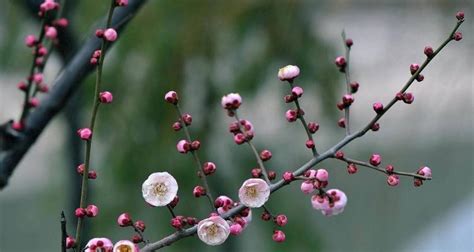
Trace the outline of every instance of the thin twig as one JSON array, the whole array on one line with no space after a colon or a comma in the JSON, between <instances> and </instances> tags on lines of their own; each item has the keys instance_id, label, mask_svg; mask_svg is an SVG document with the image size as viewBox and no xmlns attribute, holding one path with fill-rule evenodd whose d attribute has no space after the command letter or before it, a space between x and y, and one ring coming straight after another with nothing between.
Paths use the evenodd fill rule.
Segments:
<instances>
[{"instance_id":1,"label":"thin twig","mask_svg":"<svg viewBox=\"0 0 474 252\"><path fill-rule=\"evenodd\" d=\"M61 226L61 248L62 252L66 252L66 241L67 235L66 224L66 220L65 215L63 210L61 213L61 220L60 218Z\"/></svg>"},{"instance_id":2,"label":"thin twig","mask_svg":"<svg viewBox=\"0 0 474 252\"><path fill-rule=\"evenodd\" d=\"M350 51L351 47L346 44L346 37L344 29L341 35L345 49L345 53L346 65L344 68L344 73L346 81L346 90L347 94L351 95L352 91L350 85ZM346 135L350 135L351 134L350 127L350 105L344 107L344 115Z\"/></svg>"}]
</instances>

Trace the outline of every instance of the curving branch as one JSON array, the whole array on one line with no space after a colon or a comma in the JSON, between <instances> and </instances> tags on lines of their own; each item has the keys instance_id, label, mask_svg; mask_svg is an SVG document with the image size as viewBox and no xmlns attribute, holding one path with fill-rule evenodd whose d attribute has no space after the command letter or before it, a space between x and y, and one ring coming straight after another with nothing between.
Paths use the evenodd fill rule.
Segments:
<instances>
[{"instance_id":1,"label":"curving branch","mask_svg":"<svg viewBox=\"0 0 474 252\"><path fill-rule=\"evenodd\" d=\"M71 97L86 77L94 68L89 62L90 57L94 51L100 48L101 40L92 35L77 52L54 82L54 85L50 92L42 102L40 107L36 108L26 119L26 126L23 132L16 132L11 127L11 121L0 126L0 189L3 189L7 184L9 178L18 164L29 149L35 142L41 133L52 119L65 107ZM122 30L140 9L147 0L130 0L128 6L117 11L112 21L112 26L118 30Z\"/></svg>"}]
</instances>

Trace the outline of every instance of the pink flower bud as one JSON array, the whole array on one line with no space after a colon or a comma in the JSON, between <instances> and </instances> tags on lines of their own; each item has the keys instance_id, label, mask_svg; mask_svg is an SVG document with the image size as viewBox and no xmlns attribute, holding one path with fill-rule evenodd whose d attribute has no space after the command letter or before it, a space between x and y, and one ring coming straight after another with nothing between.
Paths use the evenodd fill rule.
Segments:
<instances>
[{"instance_id":1,"label":"pink flower bud","mask_svg":"<svg viewBox=\"0 0 474 252\"><path fill-rule=\"evenodd\" d=\"M86 210L82 208L77 208L75 211L75 216L78 218L82 218L86 216Z\"/></svg>"},{"instance_id":2,"label":"pink flower bud","mask_svg":"<svg viewBox=\"0 0 474 252\"><path fill-rule=\"evenodd\" d=\"M45 36L50 39L56 39L57 37L57 29L55 27L51 26L50 26L46 28Z\"/></svg>"},{"instance_id":3,"label":"pink flower bud","mask_svg":"<svg viewBox=\"0 0 474 252\"><path fill-rule=\"evenodd\" d=\"M304 92L303 88L299 87L300 86L296 86L294 87L293 87L291 91L293 96L297 97L301 97L302 96Z\"/></svg>"},{"instance_id":4,"label":"pink flower bud","mask_svg":"<svg viewBox=\"0 0 474 252\"><path fill-rule=\"evenodd\" d=\"M382 103L378 102L377 102L373 104L373 108L376 113L379 114L382 112L383 112L384 107Z\"/></svg>"},{"instance_id":5,"label":"pink flower bud","mask_svg":"<svg viewBox=\"0 0 474 252\"><path fill-rule=\"evenodd\" d=\"M130 213L121 213L117 219L117 222L119 226L123 227L130 226L132 224L132 220L129 214Z\"/></svg>"},{"instance_id":6,"label":"pink flower bud","mask_svg":"<svg viewBox=\"0 0 474 252\"><path fill-rule=\"evenodd\" d=\"M17 88L23 91L26 91L27 89L27 85L24 81L20 81L17 85Z\"/></svg>"},{"instance_id":7,"label":"pink flower bud","mask_svg":"<svg viewBox=\"0 0 474 252\"><path fill-rule=\"evenodd\" d=\"M341 102L340 102L336 104L337 108L342 111L343 109L344 111L345 105Z\"/></svg>"},{"instance_id":8,"label":"pink flower bud","mask_svg":"<svg viewBox=\"0 0 474 252\"><path fill-rule=\"evenodd\" d=\"M340 56L336 58L335 61L336 66L337 66L342 69L343 68L346 66L346 61L344 57Z\"/></svg>"},{"instance_id":9,"label":"pink flower bud","mask_svg":"<svg viewBox=\"0 0 474 252\"><path fill-rule=\"evenodd\" d=\"M402 101L403 99L403 102L407 104L411 104L414 100L414 95L411 93L404 93L403 96Z\"/></svg>"},{"instance_id":10,"label":"pink flower bud","mask_svg":"<svg viewBox=\"0 0 474 252\"><path fill-rule=\"evenodd\" d=\"M140 243L144 240L137 234L136 234L132 236L132 242L136 244Z\"/></svg>"},{"instance_id":11,"label":"pink flower bud","mask_svg":"<svg viewBox=\"0 0 474 252\"><path fill-rule=\"evenodd\" d=\"M186 223L191 226L193 226L198 223L197 219L193 217L187 217L186 219Z\"/></svg>"},{"instance_id":12,"label":"pink flower bud","mask_svg":"<svg viewBox=\"0 0 474 252\"><path fill-rule=\"evenodd\" d=\"M37 51L37 55L41 57L41 56L45 56L48 52L47 48L42 46L40 46Z\"/></svg>"},{"instance_id":13,"label":"pink flower bud","mask_svg":"<svg viewBox=\"0 0 474 252\"><path fill-rule=\"evenodd\" d=\"M34 108L39 106L40 102L38 98L34 97L32 97L28 102L28 104L29 106Z\"/></svg>"},{"instance_id":14,"label":"pink flower bud","mask_svg":"<svg viewBox=\"0 0 474 252\"><path fill-rule=\"evenodd\" d=\"M14 129L16 131L21 131L23 130L25 125L24 124L23 122L16 121L12 123L12 129Z\"/></svg>"},{"instance_id":15,"label":"pink flower bud","mask_svg":"<svg viewBox=\"0 0 474 252\"><path fill-rule=\"evenodd\" d=\"M424 49L424 54L429 58L431 58L433 55L434 51L432 47L430 46L426 46Z\"/></svg>"},{"instance_id":16,"label":"pink flower bud","mask_svg":"<svg viewBox=\"0 0 474 252\"><path fill-rule=\"evenodd\" d=\"M39 92L46 93L49 91L49 88L46 84L42 83L43 84L39 84L37 85L38 89Z\"/></svg>"},{"instance_id":17,"label":"pink flower bud","mask_svg":"<svg viewBox=\"0 0 474 252\"><path fill-rule=\"evenodd\" d=\"M298 116L297 111L291 109L287 111L286 110L285 116L288 122L293 122L297 120Z\"/></svg>"},{"instance_id":18,"label":"pink flower bud","mask_svg":"<svg viewBox=\"0 0 474 252\"><path fill-rule=\"evenodd\" d=\"M272 238L274 241L279 243L284 242L286 237L284 232L280 230L275 230L273 234Z\"/></svg>"},{"instance_id":19,"label":"pink flower bud","mask_svg":"<svg viewBox=\"0 0 474 252\"><path fill-rule=\"evenodd\" d=\"M169 103L173 104L177 104L178 102L178 96L176 92L174 91L170 91L165 94L165 101L167 101Z\"/></svg>"},{"instance_id":20,"label":"pink flower bud","mask_svg":"<svg viewBox=\"0 0 474 252\"><path fill-rule=\"evenodd\" d=\"M413 74L419 69L419 65L415 63L414 63L410 65L410 70L411 74Z\"/></svg>"},{"instance_id":21,"label":"pink flower bud","mask_svg":"<svg viewBox=\"0 0 474 252\"><path fill-rule=\"evenodd\" d=\"M172 124L172 127L174 131L179 131L182 127L180 122L176 122Z\"/></svg>"},{"instance_id":22,"label":"pink flower bud","mask_svg":"<svg viewBox=\"0 0 474 252\"><path fill-rule=\"evenodd\" d=\"M178 152L185 154L186 153L190 150L191 146L190 148L190 143L186 140L180 140L177 144L176 149L177 147Z\"/></svg>"},{"instance_id":23,"label":"pink flower bud","mask_svg":"<svg viewBox=\"0 0 474 252\"><path fill-rule=\"evenodd\" d=\"M379 123L375 123L371 126L371 130L373 131L377 131L381 128L380 127Z\"/></svg>"},{"instance_id":24,"label":"pink flower bud","mask_svg":"<svg viewBox=\"0 0 474 252\"><path fill-rule=\"evenodd\" d=\"M300 75L300 70L298 66L292 65L288 65L284 67L279 69L278 74L278 78L282 81L287 81L291 82Z\"/></svg>"},{"instance_id":25,"label":"pink flower bud","mask_svg":"<svg viewBox=\"0 0 474 252\"><path fill-rule=\"evenodd\" d=\"M456 18L460 21L464 20L464 12L462 11L460 11L456 13Z\"/></svg>"},{"instance_id":26,"label":"pink flower bud","mask_svg":"<svg viewBox=\"0 0 474 252\"><path fill-rule=\"evenodd\" d=\"M305 143L306 147L309 149L311 149L315 147L314 141L310 139L308 139Z\"/></svg>"},{"instance_id":27,"label":"pink flower bud","mask_svg":"<svg viewBox=\"0 0 474 252\"><path fill-rule=\"evenodd\" d=\"M355 174L358 170L357 166L355 164L351 163L347 166L347 170L349 174Z\"/></svg>"},{"instance_id":28,"label":"pink flower bud","mask_svg":"<svg viewBox=\"0 0 474 252\"><path fill-rule=\"evenodd\" d=\"M123 6L121 7L126 6L128 5L128 0L115 0L115 2L117 6Z\"/></svg>"},{"instance_id":29,"label":"pink flower bud","mask_svg":"<svg viewBox=\"0 0 474 252\"><path fill-rule=\"evenodd\" d=\"M99 212L99 208L97 206L90 204L92 205L88 205L86 209L86 213L88 217L93 217L97 216Z\"/></svg>"},{"instance_id":30,"label":"pink flower bud","mask_svg":"<svg viewBox=\"0 0 474 252\"><path fill-rule=\"evenodd\" d=\"M91 139L92 135L92 131L88 128L82 128L78 130L77 133L82 140L86 140L87 141Z\"/></svg>"},{"instance_id":31,"label":"pink flower bud","mask_svg":"<svg viewBox=\"0 0 474 252\"><path fill-rule=\"evenodd\" d=\"M423 180L422 180L418 178L414 178L414 186L417 187L421 187L419 186L423 185Z\"/></svg>"},{"instance_id":32,"label":"pink flower bud","mask_svg":"<svg viewBox=\"0 0 474 252\"><path fill-rule=\"evenodd\" d=\"M76 171L81 175L83 175L85 167L85 165L83 164L81 164L77 166Z\"/></svg>"},{"instance_id":33,"label":"pink flower bud","mask_svg":"<svg viewBox=\"0 0 474 252\"><path fill-rule=\"evenodd\" d=\"M424 76L422 74L418 74L416 77L416 79L419 83L420 82L424 80Z\"/></svg>"},{"instance_id":34,"label":"pink flower bud","mask_svg":"<svg viewBox=\"0 0 474 252\"><path fill-rule=\"evenodd\" d=\"M262 175L262 170L259 168L255 168L251 170L252 177L255 178L260 178Z\"/></svg>"},{"instance_id":35,"label":"pink flower bud","mask_svg":"<svg viewBox=\"0 0 474 252\"><path fill-rule=\"evenodd\" d=\"M57 3L53 0L45 0L40 6L40 10L43 12L45 12L56 9L59 7L59 4Z\"/></svg>"},{"instance_id":36,"label":"pink flower bud","mask_svg":"<svg viewBox=\"0 0 474 252\"><path fill-rule=\"evenodd\" d=\"M327 170L323 169L318 169L316 173L316 179L322 182L328 181L329 174L328 174Z\"/></svg>"},{"instance_id":37,"label":"pink flower bud","mask_svg":"<svg viewBox=\"0 0 474 252\"><path fill-rule=\"evenodd\" d=\"M88 179L96 179L97 177L97 172L93 170L92 170L88 172Z\"/></svg>"},{"instance_id":38,"label":"pink flower bud","mask_svg":"<svg viewBox=\"0 0 474 252\"><path fill-rule=\"evenodd\" d=\"M276 177L276 172L274 171L270 171L272 170L268 171L268 176L269 180L274 180Z\"/></svg>"},{"instance_id":39,"label":"pink flower bud","mask_svg":"<svg viewBox=\"0 0 474 252\"><path fill-rule=\"evenodd\" d=\"M356 93L358 91L359 87L360 86L358 82L351 82L350 85L351 91L352 93Z\"/></svg>"},{"instance_id":40,"label":"pink flower bud","mask_svg":"<svg viewBox=\"0 0 474 252\"><path fill-rule=\"evenodd\" d=\"M392 165L387 165L386 167L386 171L390 174L391 172L392 174L394 170L394 166Z\"/></svg>"},{"instance_id":41,"label":"pink flower bud","mask_svg":"<svg viewBox=\"0 0 474 252\"><path fill-rule=\"evenodd\" d=\"M195 186L193 190L193 193L194 197L198 198L206 194L206 190L201 186Z\"/></svg>"},{"instance_id":42,"label":"pink flower bud","mask_svg":"<svg viewBox=\"0 0 474 252\"><path fill-rule=\"evenodd\" d=\"M280 214L275 217L274 221L277 225L282 227L286 225L288 221L287 216L283 214Z\"/></svg>"},{"instance_id":43,"label":"pink flower bud","mask_svg":"<svg viewBox=\"0 0 474 252\"><path fill-rule=\"evenodd\" d=\"M394 174L387 176L387 184L390 186L397 186L399 183L399 176Z\"/></svg>"},{"instance_id":44,"label":"pink flower bud","mask_svg":"<svg viewBox=\"0 0 474 252\"><path fill-rule=\"evenodd\" d=\"M205 162L203 165L203 171L205 175L209 175L214 173L216 170L216 165L212 162Z\"/></svg>"},{"instance_id":45,"label":"pink flower bud","mask_svg":"<svg viewBox=\"0 0 474 252\"><path fill-rule=\"evenodd\" d=\"M309 122L308 124L308 128L309 132L313 134L318 131L319 127L319 124L314 122Z\"/></svg>"},{"instance_id":46,"label":"pink flower bud","mask_svg":"<svg viewBox=\"0 0 474 252\"><path fill-rule=\"evenodd\" d=\"M105 92L100 92L99 97L99 99L101 103L105 103L107 104L112 102L113 101L113 97L112 93L108 91L103 91Z\"/></svg>"},{"instance_id":47,"label":"pink flower bud","mask_svg":"<svg viewBox=\"0 0 474 252\"><path fill-rule=\"evenodd\" d=\"M272 217L267 211L264 211L261 216L261 219L265 221L269 221Z\"/></svg>"},{"instance_id":48,"label":"pink flower bud","mask_svg":"<svg viewBox=\"0 0 474 252\"><path fill-rule=\"evenodd\" d=\"M106 40L110 42L112 42L116 40L118 36L116 30L112 28L109 28L104 31L103 35L105 39Z\"/></svg>"},{"instance_id":49,"label":"pink flower bud","mask_svg":"<svg viewBox=\"0 0 474 252\"><path fill-rule=\"evenodd\" d=\"M294 176L292 172L289 171L285 171L282 176L284 181L288 183L294 180Z\"/></svg>"},{"instance_id":50,"label":"pink flower bud","mask_svg":"<svg viewBox=\"0 0 474 252\"><path fill-rule=\"evenodd\" d=\"M284 98L285 103L290 103L294 101L296 99L295 96L291 95L285 95Z\"/></svg>"},{"instance_id":51,"label":"pink flower bud","mask_svg":"<svg viewBox=\"0 0 474 252\"><path fill-rule=\"evenodd\" d=\"M234 142L239 145L244 143L246 140L246 138L244 134L240 133L239 133L235 135L234 138Z\"/></svg>"},{"instance_id":52,"label":"pink flower bud","mask_svg":"<svg viewBox=\"0 0 474 252\"><path fill-rule=\"evenodd\" d=\"M66 249L71 249L71 248L75 247L76 243L75 239L73 237L69 236L66 239Z\"/></svg>"},{"instance_id":53,"label":"pink flower bud","mask_svg":"<svg viewBox=\"0 0 474 252\"><path fill-rule=\"evenodd\" d=\"M43 66L44 62L44 57L37 57L35 60L35 65L38 66Z\"/></svg>"},{"instance_id":54,"label":"pink flower bud","mask_svg":"<svg viewBox=\"0 0 474 252\"><path fill-rule=\"evenodd\" d=\"M91 58L90 60L90 64L93 65L99 64L98 63L98 59L96 58Z\"/></svg>"},{"instance_id":55,"label":"pink flower bud","mask_svg":"<svg viewBox=\"0 0 474 252\"><path fill-rule=\"evenodd\" d=\"M343 96L342 99L343 104L347 107L351 105L354 101L354 97L352 95L348 94L347 94Z\"/></svg>"},{"instance_id":56,"label":"pink flower bud","mask_svg":"<svg viewBox=\"0 0 474 252\"><path fill-rule=\"evenodd\" d=\"M27 47L33 47L37 42L37 40L35 36L31 34L25 37L25 43Z\"/></svg>"},{"instance_id":57,"label":"pink flower bud","mask_svg":"<svg viewBox=\"0 0 474 252\"><path fill-rule=\"evenodd\" d=\"M180 218L176 217L174 218L172 218L171 221L171 226L172 226L177 229L181 229L183 225L182 220Z\"/></svg>"},{"instance_id":58,"label":"pink flower bud","mask_svg":"<svg viewBox=\"0 0 474 252\"><path fill-rule=\"evenodd\" d=\"M199 149L201 145L200 141L196 140L192 142L190 146L191 148L191 150L197 150Z\"/></svg>"},{"instance_id":59,"label":"pink flower bud","mask_svg":"<svg viewBox=\"0 0 474 252\"><path fill-rule=\"evenodd\" d=\"M233 223L230 227L230 234L233 235L239 235L243 230L242 226L241 225L237 223Z\"/></svg>"},{"instance_id":60,"label":"pink flower bud","mask_svg":"<svg viewBox=\"0 0 474 252\"><path fill-rule=\"evenodd\" d=\"M43 79L43 74L41 73L37 73L33 75L33 83L34 81L37 85L38 84L42 83Z\"/></svg>"},{"instance_id":61,"label":"pink flower bud","mask_svg":"<svg viewBox=\"0 0 474 252\"><path fill-rule=\"evenodd\" d=\"M345 119L344 118L340 118L338 121L338 126L342 128L345 128Z\"/></svg>"},{"instance_id":62,"label":"pink flower bud","mask_svg":"<svg viewBox=\"0 0 474 252\"><path fill-rule=\"evenodd\" d=\"M55 26L63 28L67 27L69 24L69 22L67 18L62 18L55 20L53 23Z\"/></svg>"},{"instance_id":63,"label":"pink flower bud","mask_svg":"<svg viewBox=\"0 0 474 252\"><path fill-rule=\"evenodd\" d=\"M382 160L382 158L380 154L372 154L369 160L369 161L371 165L376 166L380 165L380 164Z\"/></svg>"},{"instance_id":64,"label":"pink flower bud","mask_svg":"<svg viewBox=\"0 0 474 252\"><path fill-rule=\"evenodd\" d=\"M262 150L260 154L260 159L261 157L262 161L266 161L271 159L272 155L272 153L268 150Z\"/></svg>"},{"instance_id":65,"label":"pink flower bud","mask_svg":"<svg viewBox=\"0 0 474 252\"><path fill-rule=\"evenodd\" d=\"M312 193L315 189L312 182L310 181L304 181L303 183L302 181L300 188L303 193L308 194Z\"/></svg>"},{"instance_id":66,"label":"pink flower bud","mask_svg":"<svg viewBox=\"0 0 474 252\"><path fill-rule=\"evenodd\" d=\"M342 151L337 151L335 154L335 158L339 159L343 159L344 157L344 152Z\"/></svg>"},{"instance_id":67,"label":"pink flower bud","mask_svg":"<svg viewBox=\"0 0 474 252\"><path fill-rule=\"evenodd\" d=\"M191 115L186 113L185 115L184 113L181 117L182 121L187 125L191 125L192 121L192 117Z\"/></svg>"},{"instance_id":68,"label":"pink flower bud","mask_svg":"<svg viewBox=\"0 0 474 252\"><path fill-rule=\"evenodd\" d=\"M136 221L134 225L135 227L136 228L142 232L144 232L146 227L145 223L143 222L145 221L139 220L137 221Z\"/></svg>"},{"instance_id":69,"label":"pink flower bud","mask_svg":"<svg viewBox=\"0 0 474 252\"><path fill-rule=\"evenodd\" d=\"M95 50L93 53L92 57L95 58L99 59L100 58L102 53L101 54L101 50Z\"/></svg>"},{"instance_id":70,"label":"pink flower bud","mask_svg":"<svg viewBox=\"0 0 474 252\"><path fill-rule=\"evenodd\" d=\"M425 166L425 167L420 168L417 173L418 174L428 178L432 178L432 172L430 168Z\"/></svg>"},{"instance_id":71,"label":"pink flower bud","mask_svg":"<svg viewBox=\"0 0 474 252\"><path fill-rule=\"evenodd\" d=\"M460 41L462 38L462 33L460 32L455 32L453 36L453 39L456 41Z\"/></svg>"},{"instance_id":72,"label":"pink flower bud","mask_svg":"<svg viewBox=\"0 0 474 252\"><path fill-rule=\"evenodd\" d=\"M345 43L347 47L351 47L353 44L353 40L350 38L349 38L345 40Z\"/></svg>"}]
</instances>

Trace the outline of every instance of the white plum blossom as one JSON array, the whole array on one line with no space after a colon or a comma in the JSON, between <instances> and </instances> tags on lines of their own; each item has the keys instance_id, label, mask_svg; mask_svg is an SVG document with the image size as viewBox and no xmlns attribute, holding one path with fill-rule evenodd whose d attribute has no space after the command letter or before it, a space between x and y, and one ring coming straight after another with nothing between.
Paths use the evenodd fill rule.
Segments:
<instances>
[{"instance_id":1,"label":"white plum blossom","mask_svg":"<svg viewBox=\"0 0 474 252\"><path fill-rule=\"evenodd\" d=\"M165 206L173 200L176 195L178 190L178 186L177 182L174 177L167 172L155 172L150 175L144 182L142 186L142 194L145 201L151 205L156 206Z\"/></svg>"},{"instance_id":2,"label":"white plum blossom","mask_svg":"<svg viewBox=\"0 0 474 252\"><path fill-rule=\"evenodd\" d=\"M230 227L228 223L222 217L218 216L212 216L208 218L203 220L198 223L197 229L197 233L200 240L207 244L212 246L219 245L225 242L228 237L230 233Z\"/></svg>"},{"instance_id":3,"label":"white plum blossom","mask_svg":"<svg viewBox=\"0 0 474 252\"><path fill-rule=\"evenodd\" d=\"M224 109L238 109L242 102L242 100L241 96L237 93L230 93L222 97L221 104Z\"/></svg>"},{"instance_id":4,"label":"white plum blossom","mask_svg":"<svg viewBox=\"0 0 474 252\"><path fill-rule=\"evenodd\" d=\"M139 247L135 244L132 242L128 240L121 240L116 243L113 248L113 252L139 252Z\"/></svg>"},{"instance_id":5,"label":"white plum blossom","mask_svg":"<svg viewBox=\"0 0 474 252\"><path fill-rule=\"evenodd\" d=\"M264 180L257 178L252 178L246 180L243 184L239 190L239 198L241 203L246 206L252 208L256 208L260 207L268 200L270 193L270 188L268 184Z\"/></svg>"},{"instance_id":6,"label":"white plum blossom","mask_svg":"<svg viewBox=\"0 0 474 252\"><path fill-rule=\"evenodd\" d=\"M300 70L298 66L292 65L288 65L284 67L279 69L278 74L278 78L282 81L291 81L300 75Z\"/></svg>"},{"instance_id":7,"label":"white plum blossom","mask_svg":"<svg viewBox=\"0 0 474 252\"><path fill-rule=\"evenodd\" d=\"M347 198L344 192L338 189L329 189L324 196L319 195L315 195L311 198L311 202L314 209L321 210L322 214L326 216L330 216L337 215L343 212L345 207L347 203Z\"/></svg>"}]
</instances>

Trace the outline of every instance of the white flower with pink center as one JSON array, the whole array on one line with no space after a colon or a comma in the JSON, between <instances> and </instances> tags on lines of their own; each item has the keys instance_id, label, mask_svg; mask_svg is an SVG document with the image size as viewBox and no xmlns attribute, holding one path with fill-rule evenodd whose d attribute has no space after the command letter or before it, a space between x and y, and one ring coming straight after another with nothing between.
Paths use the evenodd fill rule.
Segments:
<instances>
[{"instance_id":1,"label":"white flower with pink center","mask_svg":"<svg viewBox=\"0 0 474 252\"><path fill-rule=\"evenodd\" d=\"M322 213L327 216L330 216L337 215L343 212L345 207L347 203L347 198L344 192L340 190L336 189L331 189L327 191L327 193L331 199L329 203L329 207L325 209L322 209Z\"/></svg>"},{"instance_id":2,"label":"white flower with pink center","mask_svg":"<svg viewBox=\"0 0 474 252\"><path fill-rule=\"evenodd\" d=\"M418 174L422 175L423 176L428 178L432 178L432 172L430 168L426 166L421 168L420 168L418 172Z\"/></svg>"},{"instance_id":3,"label":"white flower with pink center","mask_svg":"<svg viewBox=\"0 0 474 252\"><path fill-rule=\"evenodd\" d=\"M222 217L218 216L212 216L199 222L197 228L197 233L200 240L207 244L212 246L219 245L225 242L228 237L230 233L230 226Z\"/></svg>"},{"instance_id":4,"label":"white flower with pink center","mask_svg":"<svg viewBox=\"0 0 474 252\"><path fill-rule=\"evenodd\" d=\"M238 109L240 106L242 102L242 100L241 96L237 93L230 93L222 97L221 104L224 109Z\"/></svg>"},{"instance_id":5,"label":"white flower with pink center","mask_svg":"<svg viewBox=\"0 0 474 252\"><path fill-rule=\"evenodd\" d=\"M239 198L241 203L246 206L252 208L256 208L260 207L268 200L270 193L270 188L268 184L264 180L257 178L252 178L245 181L239 190Z\"/></svg>"},{"instance_id":6,"label":"white flower with pink center","mask_svg":"<svg viewBox=\"0 0 474 252\"><path fill-rule=\"evenodd\" d=\"M139 247L135 244L132 242L128 240L121 240L116 243L113 248L113 252L139 252Z\"/></svg>"},{"instance_id":7,"label":"white flower with pink center","mask_svg":"<svg viewBox=\"0 0 474 252\"><path fill-rule=\"evenodd\" d=\"M177 182L174 177L167 172L157 172L151 174L144 182L142 186L142 195L146 202L154 206L165 206L171 202L177 194L178 188Z\"/></svg>"}]
</instances>

